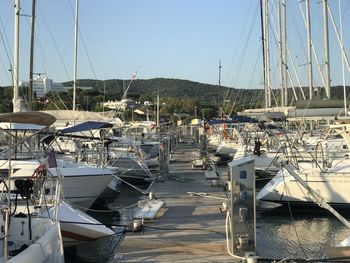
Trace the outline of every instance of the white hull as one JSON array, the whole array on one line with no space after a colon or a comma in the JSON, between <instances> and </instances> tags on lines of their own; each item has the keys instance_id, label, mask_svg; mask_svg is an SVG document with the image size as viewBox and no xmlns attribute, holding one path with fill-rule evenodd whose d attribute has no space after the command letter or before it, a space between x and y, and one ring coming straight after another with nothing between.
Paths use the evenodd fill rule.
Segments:
<instances>
[{"instance_id":1,"label":"white hull","mask_svg":"<svg viewBox=\"0 0 350 263\"><path fill-rule=\"evenodd\" d=\"M37 239L27 248L15 256L10 258L7 262L20 263L36 262L59 263L64 262L64 257L59 224L52 223L50 219L36 218L32 218L32 230L33 238L41 237ZM28 219L26 218L11 218L10 233L9 241L14 241L9 243L9 252L18 249L25 244L28 244L28 227L26 227ZM0 262L4 262L2 256ZM24 232L21 232L23 228ZM1 243L1 249L3 246ZM3 255L3 250L1 252Z\"/></svg>"},{"instance_id":2,"label":"white hull","mask_svg":"<svg viewBox=\"0 0 350 263\"><path fill-rule=\"evenodd\" d=\"M306 175L300 174L299 175L310 187L324 198L326 202L334 205L343 206L350 205L350 173L336 173L332 172L326 173L320 173L318 169L314 169ZM295 204L309 204L313 203L313 200L308 192L285 170L278 173L257 195L257 199L267 201L283 203L287 202L291 202Z\"/></svg>"},{"instance_id":3,"label":"white hull","mask_svg":"<svg viewBox=\"0 0 350 263\"><path fill-rule=\"evenodd\" d=\"M63 184L64 199L77 205L82 209L88 209L108 186L109 183L113 180L113 176L109 173L101 174L101 168L89 168L87 169L81 168L77 170L76 168L66 168L64 169L60 169L61 175L64 175Z\"/></svg>"},{"instance_id":4,"label":"white hull","mask_svg":"<svg viewBox=\"0 0 350 263\"><path fill-rule=\"evenodd\" d=\"M88 209L108 186L108 185L114 178L111 170L95 167L82 165L60 161L57 160L58 168L51 168L47 169L55 176L60 175L63 177L63 185L64 199L77 205L83 209ZM34 160L12 160L11 164L14 170L14 177L31 177L34 173L35 169L39 166L39 162ZM1 159L0 166L3 169L8 169L7 161Z\"/></svg>"},{"instance_id":5,"label":"white hull","mask_svg":"<svg viewBox=\"0 0 350 263\"><path fill-rule=\"evenodd\" d=\"M76 209L64 202L59 205L58 209L58 218L60 222L61 226L62 236L63 236L64 246L76 245L76 242L86 241L113 235L115 232L108 228L95 219L83 212L78 209ZM52 211L49 212L52 214Z\"/></svg>"}]
</instances>

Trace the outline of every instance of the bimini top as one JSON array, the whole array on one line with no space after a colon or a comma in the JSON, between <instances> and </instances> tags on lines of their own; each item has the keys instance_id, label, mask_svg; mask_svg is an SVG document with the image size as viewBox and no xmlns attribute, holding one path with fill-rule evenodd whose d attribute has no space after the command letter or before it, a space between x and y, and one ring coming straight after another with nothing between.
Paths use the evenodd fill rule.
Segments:
<instances>
[{"instance_id":1,"label":"bimini top","mask_svg":"<svg viewBox=\"0 0 350 263\"><path fill-rule=\"evenodd\" d=\"M17 112L13 113L8 113L0 114L0 122L14 123L35 124L35 125L48 126L52 125L56 120L57 119L53 116L49 114L41 112Z\"/></svg>"},{"instance_id":2,"label":"bimini top","mask_svg":"<svg viewBox=\"0 0 350 263\"><path fill-rule=\"evenodd\" d=\"M113 124L107 122L103 122L87 121L88 122L84 122L71 127L66 128L59 131L61 134L68 133L76 132L87 131L95 129L109 128L113 127Z\"/></svg>"}]
</instances>

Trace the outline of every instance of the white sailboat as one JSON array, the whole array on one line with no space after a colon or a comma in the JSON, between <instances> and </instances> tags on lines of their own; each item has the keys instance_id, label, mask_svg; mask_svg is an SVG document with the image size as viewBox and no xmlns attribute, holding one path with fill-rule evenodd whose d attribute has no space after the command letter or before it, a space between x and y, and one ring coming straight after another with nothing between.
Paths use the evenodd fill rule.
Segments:
<instances>
[{"instance_id":1,"label":"white sailboat","mask_svg":"<svg viewBox=\"0 0 350 263\"><path fill-rule=\"evenodd\" d=\"M350 184L350 160L346 154L341 160L337 154L335 159L328 159L328 166L323 171L320 166L316 166L310 167L310 163L299 163L300 169L295 168L294 172L298 174L307 184L324 198L326 202L334 206L350 206L350 194L349 190ZM257 195L257 199L265 201L269 201L281 203L287 203L304 206L309 204L313 204L311 195L303 190L293 176L287 170L282 168L278 173ZM332 128L339 133L338 134L342 136L347 145L347 149L349 149L350 143L350 137L347 132L350 128L348 125L337 125Z\"/></svg>"},{"instance_id":2,"label":"white sailboat","mask_svg":"<svg viewBox=\"0 0 350 263\"><path fill-rule=\"evenodd\" d=\"M46 173L45 169L38 171L35 177L31 172L26 179L14 176L11 157L7 166L9 170L6 174L2 174L1 182L5 186L0 195L0 211L4 215L0 217L2 228L0 232L0 262L55 262L59 263L64 261L63 248L60 225L57 218L58 214L58 208L61 198L61 182L59 177L53 177ZM25 122L37 125L47 124L47 120L43 119L39 116L34 116L30 119L28 114L18 113L0 115L0 122ZM43 217L40 212L46 209L51 206L53 213L51 217ZM51 198L45 198L46 192L50 192ZM31 170L24 169L27 173ZM36 209L36 213L32 212ZM13 149L11 145L9 148Z\"/></svg>"}]
</instances>

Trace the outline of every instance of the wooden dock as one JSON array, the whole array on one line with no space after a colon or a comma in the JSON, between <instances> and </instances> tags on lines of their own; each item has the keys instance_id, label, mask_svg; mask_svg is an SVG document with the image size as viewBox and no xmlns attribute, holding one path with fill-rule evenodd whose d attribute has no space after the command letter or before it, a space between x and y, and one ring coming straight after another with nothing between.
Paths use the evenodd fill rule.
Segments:
<instances>
[{"instance_id":1,"label":"wooden dock","mask_svg":"<svg viewBox=\"0 0 350 263\"><path fill-rule=\"evenodd\" d=\"M166 205L152 220L144 221L145 227L143 232L131 232L126 235L112 262L225 262L234 262L233 258L228 255L226 246L225 215L221 213L220 208L225 197L223 186L212 186L211 181L206 179L202 170L196 169L192 169L192 160L196 158L193 153L195 150L187 139L183 143L179 144L175 156L176 161L170 164L169 174L164 179L154 184L153 190L158 200L164 200ZM190 196L187 192L207 193L199 196Z\"/></svg>"}]
</instances>

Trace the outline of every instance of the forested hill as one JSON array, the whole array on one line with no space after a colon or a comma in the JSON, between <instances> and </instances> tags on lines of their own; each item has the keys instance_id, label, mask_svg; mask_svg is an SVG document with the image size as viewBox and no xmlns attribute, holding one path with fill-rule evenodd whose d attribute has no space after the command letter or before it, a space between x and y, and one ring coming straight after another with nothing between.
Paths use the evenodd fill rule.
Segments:
<instances>
[{"instance_id":1,"label":"forested hill","mask_svg":"<svg viewBox=\"0 0 350 263\"><path fill-rule=\"evenodd\" d=\"M146 79L148 80L138 79L132 81L127 97L143 101L148 100L155 101L159 88L159 94L161 98L187 98L196 99L198 102L208 104L221 104L223 100L238 101L241 103L249 103L254 97L254 105L257 98L261 99L263 94L262 90L241 90L214 85L201 83L187 80L160 78L153 79ZM106 98L110 100L120 99L125 89L130 85L130 80L120 80L114 79L102 81L98 80L85 79L78 81L78 87L91 87L103 92L104 86L106 87ZM72 82L65 82L64 86L72 86Z\"/></svg>"},{"instance_id":2,"label":"forested hill","mask_svg":"<svg viewBox=\"0 0 350 263\"><path fill-rule=\"evenodd\" d=\"M228 112L235 111L240 111L244 109L264 107L263 89L238 89L223 87L186 80L161 78L154 79L120 80L115 79L107 80L98 80L86 79L78 80L77 99L77 105L79 109L97 111L102 111L101 101L120 100L125 89L130 85L128 92L127 97L141 102L148 101L155 102L159 89L160 101L167 105L166 112L188 112L196 106L200 109L211 109L212 114L217 114L221 109ZM72 89L67 92L51 92L47 94L47 98L36 99L32 102L34 110L49 109L57 109L72 108ZM12 87L0 87L0 112L12 112L12 98L13 94ZM334 85L331 89L331 95L332 99L343 99L343 87ZM316 99L325 97L324 90L320 87L313 97ZM275 100L280 101L279 90L273 90L272 104L275 105ZM25 99L28 95L26 89L20 87L20 96ZM291 97L293 93L289 87L289 101L295 104L295 99ZM294 89L300 100L302 96L300 89L296 88ZM72 86L72 81L63 83L66 86ZM347 97L350 97L350 88L347 86ZM308 89L304 87L304 92L308 97ZM87 90L83 87L89 87ZM48 101L51 103L44 103Z\"/></svg>"}]
</instances>

